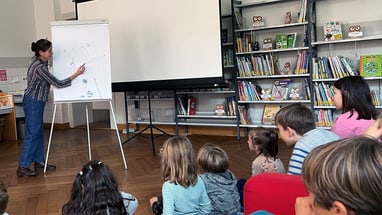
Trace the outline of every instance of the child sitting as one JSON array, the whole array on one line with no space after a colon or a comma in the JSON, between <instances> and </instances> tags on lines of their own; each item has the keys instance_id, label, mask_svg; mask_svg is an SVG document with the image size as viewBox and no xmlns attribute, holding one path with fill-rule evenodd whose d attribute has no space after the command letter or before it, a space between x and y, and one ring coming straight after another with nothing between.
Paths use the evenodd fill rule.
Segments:
<instances>
[{"instance_id":1,"label":"child sitting","mask_svg":"<svg viewBox=\"0 0 382 215\"><path fill-rule=\"evenodd\" d=\"M341 110L342 114L337 117L331 129L331 131L335 133L342 138L350 137L358 135L363 134L366 129L377 119L379 113L378 112L373 104L369 86L367 82L360 76L349 76L337 80L334 84L334 93L333 100L337 110Z\"/></svg>"},{"instance_id":2,"label":"child sitting","mask_svg":"<svg viewBox=\"0 0 382 215\"><path fill-rule=\"evenodd\" d=\"M248 140L248 146L250 150L255 153L255 159L252 163L252 176L262 173L267 172L274 172L285 173L285 169L283 164L281 160L277 157L278 151L278 135L275 131L266 129L262 127L257 127L249 131Z\"/></svg>"},{"instance_id":3,"label":"child sitting","mask_svg":"<svg viewBox=\"0 0 382 215\"><path fill-rule=\"evenodd\" d=\"M211 213L211 202L207 194L205 185L202 179L197 174L197 164L193 148L191 143L188 137L176 136L168 139L163 145L161 155L162 156L161 167L162 176L165 181L162 187L163 209L163 214L181 215L186 214L195 214L202 215ZM153 212L157 214L158 211L155 211L160 203L158 197L152 197L149 202L153 207Z\"/></svg>"},{"instance_id":4,"label":"child sitting","mask_svg":"<svg viewBox=\"0 0 382 215\"><path fill-rule=\"evenodd\" d=\"M382 188L381 184L382 160L382 145L373 138L363 136L351 137L353 138L344 139L320 146L314 149L306 158L303 165L302 174L302 178L309 193L309 197L300 197L296 199L296 215L317 214L315 215L328 214L377 215L382 214Z\"/></svg>"},{"instance_id":5,"label":"child sitting","mask_svg":"<svg viewBox=\"0 0 382 215\"><path fill-rule=\"evenodd\" d=\"M288 145L295 145L290 160L289 165L288 174L301 175L302 164L306 156L316 147L338 139L340 138L335 134L333 132L322 129L315 128L315 119L312 111L301 103L293 103L295 104L290 104L283 107L276 113L275 117L275 121L279 134L280 138Z\"/></svg>"},{"instance_id":6,"label":"child sitting","mask_svg":"<svg viewBox=\"0 0 382 215\"><path fill-rule=\"evenodd\" d=\"M120 191L119 191L117 183L111 171L106 164L99 161L91 161L84 165L81 171L76 176L73 185L69 201L62 207L62 215L89 214L110 214L133 215L138 206L138 202L136 198L130 194Z\"/></svg>"},{"instance_id":7,"label":"child sitting","mask_svg":"<svg viewBox=\"0 0 382 215\"><path fill-rule=\"evenodd\" d=\"M236 186L237 180L234 174L228 169L230 164L229 159L225 151L221 148L216 145L212 144L204 144L200 149L197 156L197 161L204 173L200 175L204 182L206 187L207 193L211 201L212 209L210 215L228 214L230 215L235 214L240 211L241 207L239 201L239 194Z\"/></svg>"}]
</instances>

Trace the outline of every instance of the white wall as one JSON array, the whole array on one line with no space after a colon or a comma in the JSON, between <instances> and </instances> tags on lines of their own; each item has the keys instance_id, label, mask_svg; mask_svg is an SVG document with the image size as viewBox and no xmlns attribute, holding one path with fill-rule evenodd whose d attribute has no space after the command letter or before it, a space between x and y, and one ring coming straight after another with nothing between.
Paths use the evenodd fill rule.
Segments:
<instances>
[{"instance_id":1,"label":"white wall","mask_svg":"<svg viewBox=\"0 0 382 215\"><path fill-rule=\"evenodd\" d=\"M30 56L30 41L33 41L35 38L35 29L34 8L33 1L0 0L0 27L1 31L0 36L0 57L23 57Z\"/></svg>"}]
</instances>

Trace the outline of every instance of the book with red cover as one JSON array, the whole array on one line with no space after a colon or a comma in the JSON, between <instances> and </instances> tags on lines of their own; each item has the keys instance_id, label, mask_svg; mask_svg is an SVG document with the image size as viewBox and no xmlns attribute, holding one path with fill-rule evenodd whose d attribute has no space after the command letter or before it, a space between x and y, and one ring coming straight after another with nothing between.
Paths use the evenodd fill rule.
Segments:
<instances>
[{"instance_id":1,"label":"book with red cover","mask_svg":"<svg viewBox=\"0 0 382 215\"><path fill-rule=\"evenodd\" d=\"M196 113L196 105L197 101L196 97L189 97L188 100L188 115L195 115Z\"/></svg>"}]
</instances>

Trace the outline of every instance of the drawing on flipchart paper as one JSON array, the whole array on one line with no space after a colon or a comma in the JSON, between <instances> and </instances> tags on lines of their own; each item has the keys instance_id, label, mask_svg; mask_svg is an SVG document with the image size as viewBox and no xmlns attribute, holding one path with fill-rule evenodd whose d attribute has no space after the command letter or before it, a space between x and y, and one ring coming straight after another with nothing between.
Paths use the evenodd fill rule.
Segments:
<instances>
[{"instance_id":1,"label":"drawing on flipchart paper","mask_svg":"<svg viewBox=\"0 0 382 215\"><path fill-rule=\"evenodd\" d=\"M86 99L95 97L96 98L103 98L103 90L105 86L101 84L103 81L104 76L101 75L106 72L106 66L104 60L106 56L105 52L94 44L90 43L83 43L77 47L73 48L63 49L62 54L62 60L64 60L66 68L65 67L66 77L67 77L76 72L79 66L85 64L86 70L84 74L77 78L72 81L72 85L74 89L78 89L80 91L74 92L82 98ZM101 81L97 81L97 78L103 80Z\"/></svg>"}]
</instances>

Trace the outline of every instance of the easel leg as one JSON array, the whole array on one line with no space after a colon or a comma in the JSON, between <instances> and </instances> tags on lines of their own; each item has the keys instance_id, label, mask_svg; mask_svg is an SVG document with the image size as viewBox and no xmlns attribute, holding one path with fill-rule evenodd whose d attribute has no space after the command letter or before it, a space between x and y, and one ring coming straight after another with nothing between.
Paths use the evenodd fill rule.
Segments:
<instances>
[{"instance_id":1,"label":"easel leg","mask_svg":"<svg viewBox=\"0 0 382 215\"><path fill-rule=\"evenodd\" d=\"M45 160L44 169L44 173L45 175L48 161L49 154L51 143L53 130L55 117L56 113L56 107L57 107L55 103L54 105L53 117L52 120L51 127L49 139L47 151Z\"/></svg>"},{"instance_id":2,"label":"easel leg","mask_svg":"<svg viewBox=\"0 0 382 215\"><path fill-rule=\"evenodd\" d=\"M110 107L112 114L113 119L116 132L119 143L120 148L122 156L122 157L124 164L124 168L127 169L127 166L125 157L121 141L120 136L119 134L116 120L113 108L112 103L113 102L109 101Z\"/></svg>"},{"instance_id":3,"label":"easel leg","mask_svg":"<svg viewBox=\"0 0 382 215\"><path fill-rule=\"evenodd\" d=\"M86 114L87 130L88 146L89 161L90 160L92 160L91 152L90 137L89 121L88 114L88 105L86 102Z\"/></svg>"}]
</instances>

